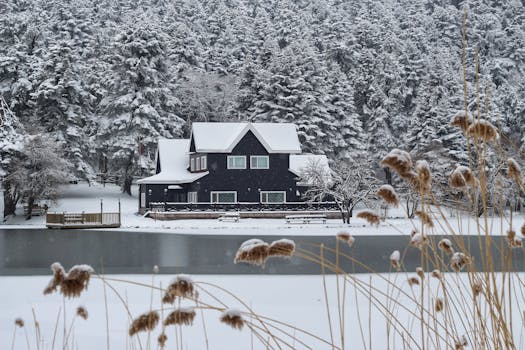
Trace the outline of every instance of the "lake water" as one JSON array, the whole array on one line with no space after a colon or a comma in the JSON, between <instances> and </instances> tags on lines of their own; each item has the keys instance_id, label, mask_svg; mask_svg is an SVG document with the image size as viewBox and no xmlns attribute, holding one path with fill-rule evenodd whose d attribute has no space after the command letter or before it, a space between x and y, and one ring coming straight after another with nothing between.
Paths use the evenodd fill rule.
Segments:
<instances>
[{"instance_id":1,"label":"lake water","mask_svg":"<svg viewBox=\"0 0 525 350\"><path fill-rule=\"evenodd\" d=\"M221 274L321 274L321 267L317 264L295 257L290 260L273 258L263 267L232 263L240 243L254 236L224 235L189 235L143 232L132 232L105 230L0 229L0 275L31 275L50 274L49 266L57 260L67 269L75 264L89 264L99 272L111 274L150 274L154 265L160 266L160 273ZM407 248L408 236L375 236L357 236L353 248L340 244L340 251L362 261L372 270L378 272L386 272L390 270L389 256L393 250L400 250L405 255L404 262L406 270L413 271L420 265L420 254L416 248ZM281 238L292 238L299 249L308 249L318 254L320 243L335 249L335 236L298 236L292 237L256 236L268 242ZM495 257L495 269L500 270L502 260L499 251L508 252L505 241L500 237L494 237L492 250ZM476 262L481 262L478 236L464 238ZM514 249L511 255L512 263L515 269L524 270L523 249ZM343 269L348 272L362 273L371 271L341 257ZM326 252L327 259L334 260L334 255Z\"/></svg>"}]
</instances>

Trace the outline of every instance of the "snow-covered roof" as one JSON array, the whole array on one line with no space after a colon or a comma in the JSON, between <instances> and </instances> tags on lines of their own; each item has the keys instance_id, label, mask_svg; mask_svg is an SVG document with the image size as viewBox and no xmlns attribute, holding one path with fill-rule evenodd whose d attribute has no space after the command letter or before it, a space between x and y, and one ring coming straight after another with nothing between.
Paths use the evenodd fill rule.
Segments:
<instances>
[{"instance_id":1,"label":"snow-covered roof","mask_svg":"<svg viewBox=\"0 0 525 350\"><path fill-rule=\"evenodd\" d=\"M316 166L322 171L324 176L329 180L331 172L328 162L328 158L324 155L320 155L306 154L301 155L291 154L289 160L289 170L298 176L301 176L305 168L309 166Z\"/></svg>"},{"instance_id":2,"label":"snow-covered roof","mask_svg":"<svg viewBox=\"0 0 525 350\"><path fill-rule=\"evenodd\" d=\"M244 122L240 123L193 123L192 130L192 135L196 152L209 153L229 153L246 134L249 130L253 133L269 153L301 153L300 145L295 125L290 123L257 123Z\"/></svg>"},{"instance_id":3,"label":"snow-covered roof","mask_svg":"<svg viewBox=\"0 0 525 350\"><path fill-rule=\"evenodd\" d=\"M158 151L157 156L160 163L160 172L150 177L138 180L137 183L142 184L177 184L190 183L208 174L208 172L192 173L186 169L188 169L189 156L188 156L190 141L189 139L160 139L158 143Z\"/></svg>"}]
</instances>

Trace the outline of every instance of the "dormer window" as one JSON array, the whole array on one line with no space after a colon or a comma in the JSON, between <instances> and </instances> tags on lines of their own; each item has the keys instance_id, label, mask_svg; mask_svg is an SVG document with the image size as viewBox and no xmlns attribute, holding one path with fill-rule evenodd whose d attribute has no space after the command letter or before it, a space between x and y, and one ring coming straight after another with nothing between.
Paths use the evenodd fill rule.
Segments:
<instances>
[{"instance_id":1,"label":"dormer window","mask_svg":"<svg viewBox=\"0 0 525 350\"><path fill-rule=\"evenodd\" d=\"M190 155L190 170L191 172L195 172L206 171L207 169L207 156L205 155Z\"/></svg>"},{"instance_id":2,"label":"dormer window","mask_svg":"<svg viewBox=\"0 0 525 350\"><path fill-rule=\"evenodd\" d=\"M190 161L190 171L193 172L195 171L195 158L191 158Z\"/></svg>"},{"instance_id":3,"label":"dormer window","mask_svg":"<svg viewBox=\"0 0 525 350\"><path fill-rule=\"evenodd\" d=\"M201 162L201 170L207 170L207 156L201 156L200 160Z\"/></svg>"},{"instance_id":4,"label":"dormer window","mask_svg":"<svg viewBox=\"0 0 525 350\"><path fill-rule=\"evenodd\" d=\"M228 156L227 159L227 169L246 169L246 156Z\"/></svg>"}]
</instances>

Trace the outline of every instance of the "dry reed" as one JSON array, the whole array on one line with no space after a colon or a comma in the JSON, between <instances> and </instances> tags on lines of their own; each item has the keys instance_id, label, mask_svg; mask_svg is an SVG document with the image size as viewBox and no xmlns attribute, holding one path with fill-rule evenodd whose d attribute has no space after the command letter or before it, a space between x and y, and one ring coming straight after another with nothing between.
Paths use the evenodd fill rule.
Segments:
<instances>
[{"instance_id":1,"label":"dry reed","mask_svg":"<svg viewBox=\"0 0 525 350\"><path fill-rule=\"evenodd\" d=\"M86 308L82 306L78 306L76 312L77 315L85 320L89 319L88 318L88 313Z\"/></svg>"},{"instance_id":2,"label":"dry reed","mask_svg":"<svg viewBox=\"0 0 525 350\"><path fill-rule=\"evenodd\" d=\"M418 160L415 167L418 176L419 184L419 190L423 193L429 193L431 189L431 176L430 167L427 161L423 160Z\"/></svg>"},{"instance_id":3,"label":"dry reed","mask_svg":"<svg viewBox=\"0 0 525 350\"><path fill-rule=\"evenodd\" d=\"M400 270L401 266L400 261L400 252L397 250L396 250L392 252L390 256L390 262L393 268L397 269L395 270Z\"/></svg>"},{"instance_id":4,"label":"dry reed","mask_svg":"<svg viewBox=\"0 0 525 350\"><path fill-rule=\"evenodd\" d=\"M157 339L158 343L161 348L165 348L164 347L168 338L164 332L162 332L158 337Z\"/></svg>"},{"instance_id":5,"label":"dry reed","mask_svg":"<svg viewBox=\"0 0 525 350\"><path fill-rule=\"evenodd\" d=\"M443 299L439 298L436 298L434 307L435 311L439 313L439 312L443 311L444 305Z\"/></svg>"},{"instance_id":6,"label":"dry reed","mask_svg":"<svg viewBox=\"0 0 525 350\"><path fill-rule=\"evenodd\" d=\"M182 307L174 310L167 316L163 322L163 326L176 325L192 325L196 314L193 307Z\"/></svg>"},{"instance_id":7,"label":"dry reed","mask_svg":"<svg viewBox=\"0 0 525 350\"><path fill-rule=\"evenodd\" d=\"M51 269L53 272L53 277L44 290L44 294L49 294L55 291L60 287L60 291L66 298L79 297L83 290L87 290L91 275L94 271L92 267L88 265L75 265L66 274L64 269L61 264L56 262L51 265Z\"/></svg>"},{"instance_id":8,"label":"dry reed","mask_svg":"<svg viewBox=\"0 0 525 350\"><path fill-rule=\"evenodd\" d=\"M235 263L243 262L255 265L263 265L266 261L268 257L270 248L269 244L259 239L251 239L244 242L240 247L237 252L235 257L234 262Z\"/></svg>"},{"instance_id":9,"label":"dry reed","mask_svg":"<svg viewBox=\"0 0 525 350\"><path fill-rule=\"evenodd\" d=\"M433 227L434 225L432 220L428 214L424 211L417 210L415 213L420 219L424 225L426 225L429 227Z\"/></svg>"},{"instance_id":10,"label":"dry reed","mask_svg":"<svg viewBox=\"0 0 525 350\"><path fill-rule=\"evenodd\" d=\"M444 238L439 241L438 246L440 250L449 255L454 253L454 249L452 243L449 239L445 238Z\"/></svg>"},{"instance_id":11,"label":"dry reed","mask_svg":"<svg viewBox=\"0 0 525 350\"><path fill-rule=\"evenodd\" d=\"M521 168L517 162L512 158L508 158L507 161L507 176L518 185L518 186L523 187L523 177L522 173Z\"/></svg>"},{"instance_id":12,"label":"dry reed","mask_svg":"<svg viewBox=\"0 0 525 350\"><path fill-rule=\"evenodd\" d=\"M24 327L24 322L22 318L16 318L15 321L15 325L19 327L20 328Z\"/></svg>"},{"instance_id":13,"label":"dry reed","mask_svg":"<svg viewBox=\"0 0 525 350\"><path fill-rule=\"evenodd\" d=\"M387 204L397 207L399 203L399 199L393 187L389 185L382 185L378 190L376 193L379 197L383 199Z\"/></svg>"},{"instance_id":14,"label":"dry reed","mask_svg":"<svg viewBox=\"0 0 525 350\"><path fill-rule=\"evenodd\" d=\"M190 276L182 274L178 274L175 278L168 286L162 299L163 303L173 304L177 297L184 298L194 298L196 297L194 284Z\"/></svg>"},{"instance_id":15,"label":"dry reed","mask_svg":"<svg viewBox=\"0 0 525 350\"><path fill-rule=\"evenodd\" d=\"M460 271L471 262L470 258L468 256L461 252L457 252L452 255L452 256L450 260L450 265L452 269L456 272Z\"/></svg>"},{"instance_id":16,"label":"dry reed","mask_svg":"<svg viewBox=\"0 0 525 350\"><path fill-rule=\"evenodd\" d=\"M379 225L380 221L381 221L381 217L377 214L369 210L366 210L359 212L356 216L359 218L365 219L369 224L374 225Z\"/></svg>"},{"instance_id":17,"label":"dry reed","mask_svg":"<svg viewBox=\"0 0 525 350\"><path fill-rule=\"evenodd\" d=\"M129 330L129 335L132 336L139 332L146 331L150 331L155 328L159 321L159 316L158 312L154 311L149 312L141 315L137 318L133 320Z\"/></svg>"},{"instance_id":18,"label":"dry reed","mask_svg":"<svg viewBox=\"0 0 525 350\"><path fill-rule=\"evenodd\" d=\"M488 121L482 120L476 120L470 125L468 129L468 133L472 136L480 139L486 142L494 141L499 138L498 132L496 127Z\"/></svg>"},{"instance_id":19,"label":"dry reed","mask_svg":"<svg viewBox=\"0 0 525 350\"><path fill-rule=\"evenodd\" d=\"M345 243L349 246L351 247L354 243L355 242L355 238L348 233L349 232L342 231L338 233L337 232L336 239Z\"/></svg>"},{"instance_id":20,"label":"dry reed","mask_svg":"<svg viewBox=\"0 0 525 350\"><path fill-rule=\"evenodd\" d=\"M394 171L400 175L406 174L411 171L412 163L411 157L409 153L405 151L398 149L393 149L381 160L380 165L389 168Z\"/></svg>"},{"instance_id":21,"label":"dry reed","mask_svg":"<svg viewBox=\"0 0 525 350\"><path fill-rule=\"evenodd\" d=\"M268 257L278 257L291 258L295 251L295 245L294 241L287 239L281 239L272 242L269 246Z\"/></svg>"},{"instance_id":22,"label":"dry reed","mask_svg":"<svg viewBox=\"0 0 525 350\"><path fill-rule=\"evenodd\" d=\"M220 321L230 326L235 329L241 330L243 327L245 322L240 311L236 309L227 309L221 314Z\"/></svg>"},{"instance_id":23,"label":"dry reed","mask_svg":"<svg viewBox=\"0 0 525 350\"><path fill-rule=\"evenodd\" d=\"M469 115L464 113L464 111L461 111L452 117L451 121L451 125L458 127L465 133L468 129L472 121L472 117Z\"/></svg>"}]
</instances>

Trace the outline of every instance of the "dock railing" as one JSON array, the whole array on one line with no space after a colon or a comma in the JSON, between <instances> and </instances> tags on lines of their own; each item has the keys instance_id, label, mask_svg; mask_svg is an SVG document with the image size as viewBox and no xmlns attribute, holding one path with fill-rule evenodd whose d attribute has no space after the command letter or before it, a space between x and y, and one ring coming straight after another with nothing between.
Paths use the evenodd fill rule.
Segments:
<instances>
[{"instance_id":1,"label":"dock railing","mask_svg":"<svg viewBox=\"0 0 525 350\"><path fill-rule=\"evenodd\" d=\"M121 217L120 213L87 213L51 212L46 213L46 223L47 227L76 227L80 228L85 227L120 227L121 221Z\"/></svg>"}]
</instances>

